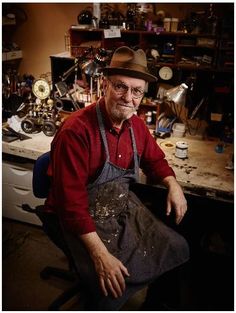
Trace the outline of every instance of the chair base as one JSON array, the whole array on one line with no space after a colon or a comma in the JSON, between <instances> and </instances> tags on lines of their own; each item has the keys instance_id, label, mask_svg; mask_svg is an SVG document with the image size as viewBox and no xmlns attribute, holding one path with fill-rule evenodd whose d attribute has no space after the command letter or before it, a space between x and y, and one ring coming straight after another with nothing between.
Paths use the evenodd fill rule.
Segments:
<instances>
[{"instance_id":1,"label":"chair base","mask_svg":"<svg viewBox=\"0 0 236 313\"><path fill-rule=\"evenodd\" d=\"M81 295L82 284L78 282L71 287L65 291L52 302L48 308L48 310L53 311L60 310L61 306L62 306L68 301L80 293Z\"/></svg>"},{"instance_id":2,"label":"chair base","mask_svg":"<svg viewBox=\"0 0 236 313\"><path fill-rule=\"evenodd\" d=\"M71 270L75 267L64 239L63 233L61 229L59 221L56 214L49 213L43 211L43 206L37 206L36 209L32 209L28 204L23 204L21 208L25 211L36 214L42 222L44 231L54 244L64 252L68 259L69 263L69 269L65 270L60 268L48 266L43 269L40 274L40 277L45 280L50 279L51 276L59 278L67 281L74 282L74 284L55 299L49 306L48 310L60 310L60 307L64 305L68 301L77 295L81 295L85 299L85 292L86 288L82 282L79 282L78 275L75 271Z\"/></svg>"},{"instance_id":3,"label":"chair base","mask_svg":"<svg viewBox=\"0 0 236 313\"><path fill-rule=\"evenodd\" d=\"M55 267L46 266L42 271L41 270L40 277L45 280L46 280L50 278L51 276L55 277L68 281L72 281L72 282L76 280L76 275L74 272L67 270Z\"/></svg>"},{"instance_id":4,"label":"chair base","mask_svg":"<svg viewBox=\"0 0 236 313\"><path fill-rule=\"evenodd\" d=\"M78 278L75 272L68 270L62 269L60 268L47 266L41 271L40 276L41 278L45 280L49 279L53 276L67 281L74 282L75 282L73 285L66 290L60 295L49 305L48 310L60 310L61 306L62 306L68 301L77 295L80 295L84 297L84 292L85 288L82 283L78 281Z\"/></svg>"}]
</instances>

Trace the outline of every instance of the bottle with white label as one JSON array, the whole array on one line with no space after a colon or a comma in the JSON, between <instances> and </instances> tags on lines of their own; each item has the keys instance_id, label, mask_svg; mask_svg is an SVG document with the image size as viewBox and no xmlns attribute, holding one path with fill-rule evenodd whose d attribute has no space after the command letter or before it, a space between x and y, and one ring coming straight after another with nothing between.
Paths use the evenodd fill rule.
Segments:
<instances>
[{"instance_id":1,"label":"bottle with white label","mask_svg":"<svg viewBox=\"0 0 236 313\"><path fill-rule=\"evenodd\" d=\"M152 112L150 111L149 110L146 114L146 125L151 125L152 123Z\"/></svg>"},{"instance_id":2,"label":"bottle with white label","mask_svg":"<svg viewBox=\"0 0 236 313\"><path fill-rule=\"evenodd\" d=\"M188 146L187 142L181 141L177 141L179 142L176 142L175 152L175 156L178 158L184 159L188 157Z\"/></svg>"}]
</instances>

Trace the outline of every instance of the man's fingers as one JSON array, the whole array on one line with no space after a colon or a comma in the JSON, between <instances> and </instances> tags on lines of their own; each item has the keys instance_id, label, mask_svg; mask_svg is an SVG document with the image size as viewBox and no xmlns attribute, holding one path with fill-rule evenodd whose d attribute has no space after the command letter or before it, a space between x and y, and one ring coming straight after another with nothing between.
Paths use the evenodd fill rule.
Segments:
<instances>
[{"instance_id":1,"label":"man's fingers","mask_svg":"<svg viewBox=\"0 0 236 313\"><path fill-rule=\"evenodd\" d=\"M175 221L176 219L176 224L179 224L182 220L187 210L187 205L185 205L178 210L176 210L176 217Z\"/></svg>"},{"instance_id":2,"label":"man's fingers","mask_svg":"<svg viewBox=\"0 0 236 313\"><path fill-rule=\"evenodd\" d=\"M111 259L107 258L109 262L104 262L105 266L101 263L97 263L97 265L99 265L98 269L99 279L100 285L103 293L106 297L109 293L110 294L116 298L122 296L122 295L125 290L126 286L125 278L126 276L130 276L128 271L126 267L122 264L123 263L111 255ZM107 255L110 256L110 254Z\"/></svg>"},{"instance_id":3,"label":"man's fingers","mask_svg":"<svg viewBox=\"0 0 236 313\"><path fill-rule=\"evenodd\" d=\"M116 299L118 296L122 296L122 292L120 287L116 279L112 279L108 278L106 279L106 283L112 294Z\"/></svg>"},{"instance_id":4,"label":"man's fingers","mask_svg":"<svg viewBox=\"0 0 236 313\"><path fill-rule=\"evenodd\" d=\"M104 295L107 296L108 296L108 293L105 285L104 278L102 277L100 277L100 284Z\"/></svg>"},{"instance_id":5,"label":"man's fingers","mask_svg":"<svg viewBox=\"0 0 236 313\"><path fill-rule=\"evenodd\" d=\"M179 224L181 221L183 217L184 216L178 216L180 215L176 216L175 222L177 223L175 224Z\"/></svg>"},{"instance_id":6,"label":"man's fingers","mask_svg":"<svg viewBox=\"0 0 236 313\"><path fill-rule=\"evenodd\" d=\"M167 204L166 215L169 216L171 212L171 204L168 200Z\"/></svg>"},{"instance_id":7,"label":"man's fingers","mask_svg":"<svg viewBox=\"0 0 236 313\"><path fill-rule=\"evenodd\" d=\"M124 292L126 287L125 280L122 274L120 272L119 275L118 273L116 277L118 282L118 283L122 293Z\"/></svg>"},{"instance_id":8,"label":"man's fingers","mask_svg":"<svg viewBox=\"0 0 236 313\"><path fill-rule=\"evenodd\" d=\"M110 291L112 295L116 298L118 297L119 292L116 292L116 288L114 288L110 279L111 278L106 278L100 277L100 283L102 291L105 296L108 296L108 290ZM122 295L121 291L120 290L120 295Z\"/></svg>"},{"instance_id":9,"label":"man's fingers","mask_svg":"<svg viewBox=\"0 0 236 313\"><path fill-rule=\"evenodd\" d=\"M130 276L130 275L127 268L121 263L121 270L126 276Z\"/></svg>"},{"instance_id":10,"label":"man's fingers","mask_svg":"<svg viewBox=\"0 0 236 313\"><path fill-rule=\"evenodd\" d=\"M104 295L107 296L108 294L108 289L112 295L116 298L119 296L123 296L122 295L125 290L126 284L125 286L125 281L124 277L121 272L113 275L109 275L109 277L101 277L100 280L101 285ZM126 271L127 273L129 272L127 271Z\"/></svg>"}]
</instances>

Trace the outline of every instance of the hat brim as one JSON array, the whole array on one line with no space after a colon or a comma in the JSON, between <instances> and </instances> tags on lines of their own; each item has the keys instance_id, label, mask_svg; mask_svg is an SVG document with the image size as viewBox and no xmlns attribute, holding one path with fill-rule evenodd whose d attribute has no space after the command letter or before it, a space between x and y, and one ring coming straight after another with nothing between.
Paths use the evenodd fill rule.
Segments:
<instances>
[{"instance_id":1,"label":"hat brim","mask_svg":"<svg viewBox=\"0 0 236 313\"><path fill-rule=\"evenodd\" d=\"M142 79L148 82L155 82L157 81L157 77L148 73L137 71L134 70L116 67L105 67L107 68L103 68L102 71L105 75L122 75L130 77Z\"/></svg>"}]
</instances>

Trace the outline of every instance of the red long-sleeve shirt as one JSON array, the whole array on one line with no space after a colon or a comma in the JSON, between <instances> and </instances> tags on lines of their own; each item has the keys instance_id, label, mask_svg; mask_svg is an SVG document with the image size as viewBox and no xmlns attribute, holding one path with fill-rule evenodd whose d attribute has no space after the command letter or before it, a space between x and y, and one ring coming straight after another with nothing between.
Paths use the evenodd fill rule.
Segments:
<instances>
[{"instance_id":1,"label":"red long-sleeve shirt","mask_svg":"<svg viewBox=\"0 0 236 313\"><path fill-rule=\"evenodd\" d=\"M57 211L61 216L66 228L75 233L79 234L83 234L95 231L95 227L94 222L88 211L88 204L87 185L95 180L100 173L106 159L105 151L99 129L95 104L93 104L83 109L75 112L69 117L58 131L51 145L51 159L47 175L51 176L52 182L48 198L45 203L45 209L48 211ZM166 160L163 152L159 147L142 120L134 114L131 119L124 122L120 131L113 128L106 111L104 101L100 101L100 108L103 116L110 156L110 161L120 167L125 168L129 168L133 167L133 151L129 128L132 124L136 141L138 154L140 157L140 166L148 177L157 182L168 176L175 176L174 172L169 166Z\"/></svg>"}]
</instances>

